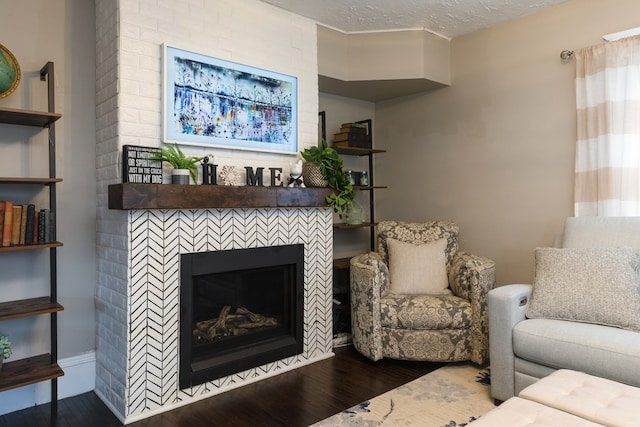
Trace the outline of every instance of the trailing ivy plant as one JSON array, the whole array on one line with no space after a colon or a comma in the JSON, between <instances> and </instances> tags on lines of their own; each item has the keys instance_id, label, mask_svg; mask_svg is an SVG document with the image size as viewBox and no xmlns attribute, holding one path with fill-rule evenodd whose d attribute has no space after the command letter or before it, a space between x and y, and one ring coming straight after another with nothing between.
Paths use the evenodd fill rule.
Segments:
<instances>
[{"instance_id":1,"label":"trailing ivy plant","mask_svg":"<svg viewBox=\"0 0 640 427\"><path fill-rule=\"evenodd\" d=\"M160 149L159 153L155 154L150 157L151 160L157 160L167 162L175 169L184 169L188 170L194 182L197 182L198 173L197 164L205 157L186 156L176 144L171 145L163 142L163 146Z\"/></svg>"},{"instance_id":2,"label":"trailing ivy plant","mask_svg":"<svg viewBox=\"0 0 640 427\"><path fill-rule=\"evenodd\" d=\"M12 354L11 347L11 343L8 338L7 336L0 334L0 354L4 359L8 359L11 355Z\"/></svg>"},{"instance_id":3,"label":"trailing ivy plant","mask_svg":"<svg viewBox=\"0 0 640 427\"><path fill-rule=\"evenodd\" d=\"M344 213L350 208L355 197L353 186L346 172L343 167L343 161L335 149L329 147L324 139L316 146L309 147L300 152L304 160L319 165L321 173L327 182L329 187L335 190L325 199L329 206L342 218Z\"/></svg>"}]
</instances>

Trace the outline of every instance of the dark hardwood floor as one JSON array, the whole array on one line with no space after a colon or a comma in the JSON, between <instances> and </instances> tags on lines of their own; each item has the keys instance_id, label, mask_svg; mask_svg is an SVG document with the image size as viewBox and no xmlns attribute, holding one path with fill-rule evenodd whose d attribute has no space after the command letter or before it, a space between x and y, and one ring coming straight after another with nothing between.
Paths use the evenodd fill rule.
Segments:
<instances>
[{"instance_id":1,"label":"dark hardwood floor","mask_svg":"<svg viewBox=\"0 0 640 427\"><path fill-rule=\"evenodd\" d=\"M133 427L146 427L269 426L304 427L426 374L444 365L440 363L410 362L385 359L378 362L373 362L359 354L352 346L335 349L334 357L233 390L127 425ZM58 427L114 427L122 425L93 392L58 401L58 418L54 422ZM35 427L51 425L49 404L0 416L0 427Z\"/></svg>"}]
</instances>

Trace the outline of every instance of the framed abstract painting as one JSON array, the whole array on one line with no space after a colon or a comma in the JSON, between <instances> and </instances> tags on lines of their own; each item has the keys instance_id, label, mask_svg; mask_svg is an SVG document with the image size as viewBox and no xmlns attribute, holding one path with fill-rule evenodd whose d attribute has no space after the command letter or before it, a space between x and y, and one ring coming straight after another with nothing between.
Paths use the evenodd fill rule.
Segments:
<instances>
[{"instance_id":1,"label":"framed abstract painting","mask_svg":"<svg viewBox=\"0 0 640 427\"><path fill-rule=\"evenodd\" d=\"M164 45L164 142L209 146L221 148L293 154L297 154L297 78Z\"/></svg>"}]
</instances>

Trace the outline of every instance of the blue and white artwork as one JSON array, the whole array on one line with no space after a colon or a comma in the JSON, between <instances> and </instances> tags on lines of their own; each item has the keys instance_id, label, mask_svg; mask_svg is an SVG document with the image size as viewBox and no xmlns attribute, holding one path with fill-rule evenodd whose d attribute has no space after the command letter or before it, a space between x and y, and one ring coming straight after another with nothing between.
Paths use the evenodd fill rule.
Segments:
<instances>
[{"instance_id":1,"label":"blue and white artwork","mask_svg":"<svg viewBox=\"0 0 640 427\"><path fill-rule=\"evenodd\" d=\"M225 148L297 154L297 78L170 47L165 46L165 113L164 140L168 142L213 146Z\"/></svg>"}]
</instances>

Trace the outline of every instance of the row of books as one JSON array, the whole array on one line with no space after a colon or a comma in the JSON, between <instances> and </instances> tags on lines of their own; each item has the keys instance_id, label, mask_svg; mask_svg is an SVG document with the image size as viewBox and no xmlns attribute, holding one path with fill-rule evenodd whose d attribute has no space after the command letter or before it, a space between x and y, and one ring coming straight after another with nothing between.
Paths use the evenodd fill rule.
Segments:
<instances>
[{"instance_id":1,"label":"row of books","mask_svg":"<svg viewBox=\"0 0 640 427\"><path fill-rule=\"evenodd\" d=\"M359 123L343 123L340 128L340 132L334 134L334 144L343 148L352 147L367 148L371 148L371 139L368 133L369 131L367 125Z\"/></svg>"},{"instance_id":2,"label":"row of books","mask_svg":"<svg viewBox=\"0 0 640 427\"><path fill-rule=\"evenodd\" d=\"M1 247L24 245L51 243L55 240L55 213L47 209L36 210L35 204L14 204L12 201L0 200L0 225L2 225L2 234Z\"/></svg>"}]
</instances>

